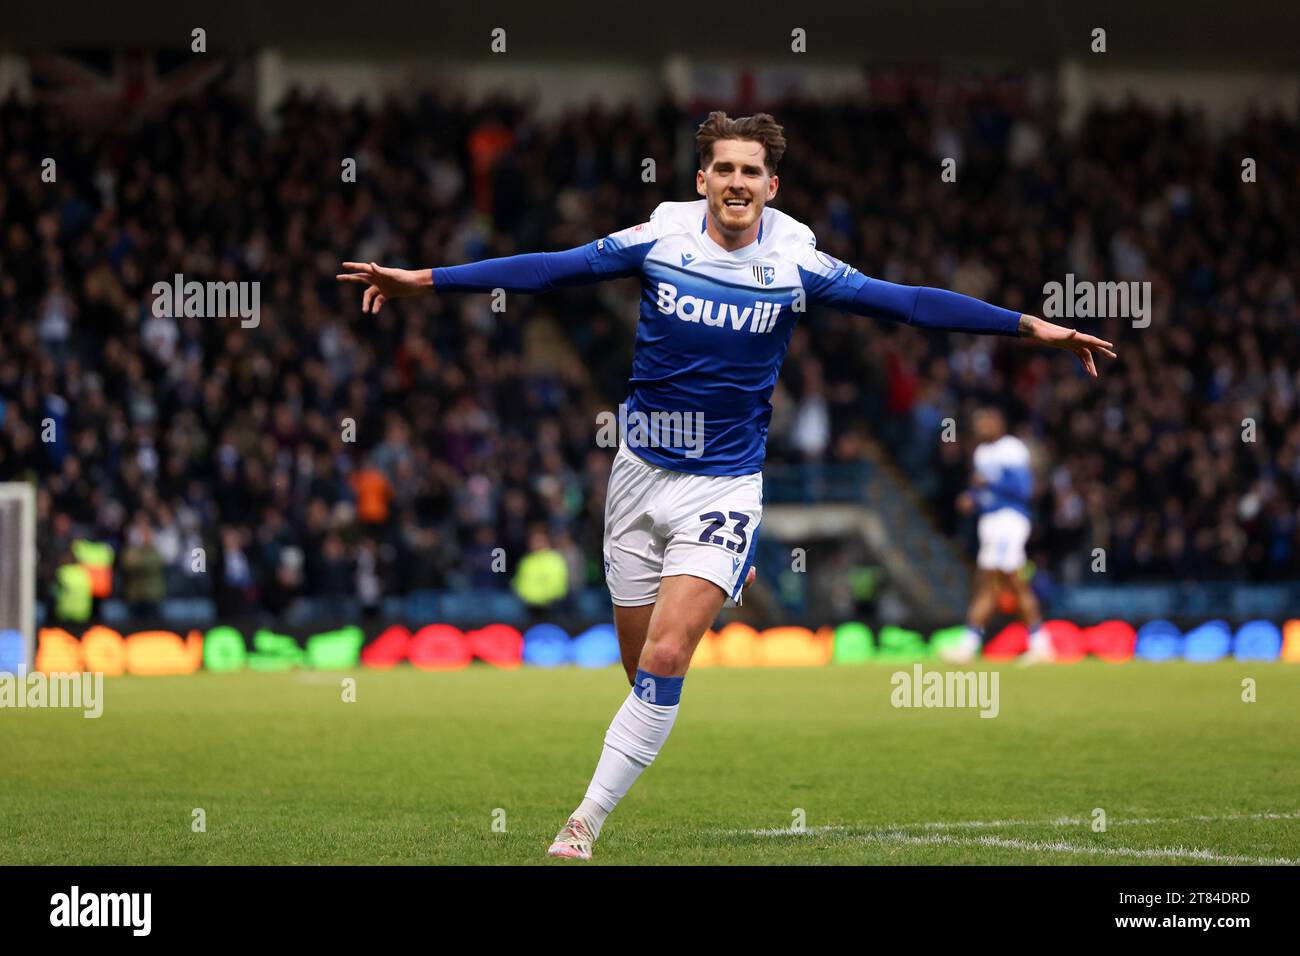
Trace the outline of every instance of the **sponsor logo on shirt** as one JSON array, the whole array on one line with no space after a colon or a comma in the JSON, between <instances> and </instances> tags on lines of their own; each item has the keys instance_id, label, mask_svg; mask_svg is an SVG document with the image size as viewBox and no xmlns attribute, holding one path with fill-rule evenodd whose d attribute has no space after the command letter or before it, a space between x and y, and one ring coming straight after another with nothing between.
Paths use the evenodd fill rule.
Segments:
<instances>
[{"instance_id":1,"label":"sponsor logo on shirt","mask_svg":"<svg viewBox=\"0 0 1300 956\"><path fill-rule=\"evenodd\" d=\"M678 287L666 282L658 282L656 306L664 315L674 315L683 321L696 322L715 327L729 327L734 331L746 330L752 333L767 333L772 331L782 307L779 303L756 301L750 306L741 307L733 303L721 303L714 300L688 295L679 295Z\"/></svg>"}]
</instances>

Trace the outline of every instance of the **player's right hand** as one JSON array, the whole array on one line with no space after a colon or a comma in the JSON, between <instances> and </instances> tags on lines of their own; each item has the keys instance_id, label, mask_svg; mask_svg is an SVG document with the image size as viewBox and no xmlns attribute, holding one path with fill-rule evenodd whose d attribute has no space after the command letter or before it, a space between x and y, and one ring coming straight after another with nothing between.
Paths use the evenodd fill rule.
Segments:
<instances>
[{"instance_id":1,"label":"player's right hand","mask_svg":"<svg viewBox=\"0 0 1300 956\"><path fill-rule=\"evenodd\" d=\"M350 271L336 275L336 279L343 282L357 282L367 285L363 298L362 311L376 315L387 299L415 296L432 286L432 273L431 269L409 270L379 266L375 263L342 262L342 267Z\"/></svg>"}]
</instances>

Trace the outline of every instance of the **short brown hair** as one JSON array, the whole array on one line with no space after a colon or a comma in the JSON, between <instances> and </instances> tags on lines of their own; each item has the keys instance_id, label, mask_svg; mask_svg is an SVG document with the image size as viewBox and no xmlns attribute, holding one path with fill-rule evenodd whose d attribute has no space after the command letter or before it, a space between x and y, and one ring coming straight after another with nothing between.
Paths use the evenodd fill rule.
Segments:
<instances>
[{"instance_id":1,"label":"short brown hair","mask_svg":"<svg viewBox=\"0 0 1300 956\"><path fill-rule=\"evenodd\" d=\"M696 138L701 170L707 169L712 160L713 146L718 140L741 140L761 143L765 149L765 165L769 174L774 174L786 148L783 127L768 113L758 113L748 117L732 119L723 111L713 111L699 127Z\"/></svg>"}]
</instances>

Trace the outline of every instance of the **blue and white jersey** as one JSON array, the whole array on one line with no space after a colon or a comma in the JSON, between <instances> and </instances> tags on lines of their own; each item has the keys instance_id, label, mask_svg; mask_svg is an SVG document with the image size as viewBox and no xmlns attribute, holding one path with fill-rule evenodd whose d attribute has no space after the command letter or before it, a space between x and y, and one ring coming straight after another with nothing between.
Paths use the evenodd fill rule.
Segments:
<instances>
[{"instance_id":1,"label":"blue and white jersey","mask_svg":"<svg viewBox=\"0 0 1300 956\"><path fill-rule=\"evenodd\" d=\"M1029 519L1032 482L1029 450L1022 440L1012 435L1005 435L999 439L979 445L974 451L974 471L986 482L972 492L981 515L1007 508L1015 509Z\"/></svg>"},{"instance_id":2,"label":"blue and white jersey","mask_svg":"<svg viewBox=\"0 0 1300 956\"><path fill-rule=\"evenodd\" d=\"M853 268L816 249L815 237L808 226L769 206L764 209L756 242L734 252L723 249L707 233L707 201L661 203L647 222L609 235L586 248L593 271L607 277L640 275L643 287L626 417L659 415L661 421L686 422L683 442L631 445L645 460L668 469L706 475L743 475L761 471L772 410L770 400L794 325L809 303L825 304L847 310L867 278ZM702 424L704 441L697 446L688 431L692 422Z\"/></svg>"},{"instance_id":3,"label":"blue and white jersey","mask_svg":"<svg viewBox=\"0 0 1300 956\"><path fill-rule=\"evenodd\" d=\"M811 229L773 207L765 207L755 243L727 252L707 235L707 201L661 203L648 221L575 248L554 253L532 253L432 269L432 283L436 291L505 291L537 292L628 276L640 276L642 289L629 398L619 412L620 435L629 447L648 462L671 470L704 475L746 475L761 471L772 410L770 400L795 322L810 304L819 304L929 329L1017 336L1021 314L946 290L900 285L868 277L817 249Z\"/></svg>"}]
</instances>

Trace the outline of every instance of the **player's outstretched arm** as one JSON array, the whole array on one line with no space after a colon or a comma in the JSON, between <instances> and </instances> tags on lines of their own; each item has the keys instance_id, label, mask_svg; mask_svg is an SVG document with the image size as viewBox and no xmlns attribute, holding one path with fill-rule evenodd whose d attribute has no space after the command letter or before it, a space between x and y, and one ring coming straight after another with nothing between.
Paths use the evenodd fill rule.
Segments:
<instances>
[{"instance_id":1,"label":"player's outstretched arm","mask_svg":"<svg viewBox=\"0 0 1300 956\"><path fill-rule=\"evenodd\" d=\"M1084 368L1093 377L1097 376L1094 354L1099 353L1115 359L1112 343L1078 331L1050 323L1038 317L1001 308L972 297L936 288L900 285L855 274L856 270L846 270L836 280L851 291L843 304L849 311L886 318L920 328L981 334L997 334L1024 338L1048 347L1070 351L1078 357ZM845 296L831 286L830 296Z\"/></svg>"},{"instance_id":2,"label":"player's outstretched arm","mask_svg":"<svg viewBox=\"0 0 1300 956\"><path fill-rule=\"evenodd\" d=\"M510 292L535 293L552 289L586 284L614 276L597 271L592 262L598 243L558 252L534 253L490 259L463 265L416 270L390 268L371 263L343 262L342 267L349 271L335 276L339 281L365 284L367 288L363 296L363 312L377 313L387 299L413 296L432 288L441 291L490 291L501 289Z\"/></svg>"}]
</instances>

